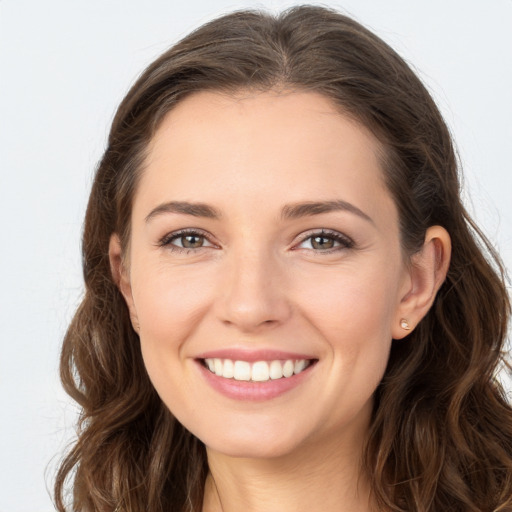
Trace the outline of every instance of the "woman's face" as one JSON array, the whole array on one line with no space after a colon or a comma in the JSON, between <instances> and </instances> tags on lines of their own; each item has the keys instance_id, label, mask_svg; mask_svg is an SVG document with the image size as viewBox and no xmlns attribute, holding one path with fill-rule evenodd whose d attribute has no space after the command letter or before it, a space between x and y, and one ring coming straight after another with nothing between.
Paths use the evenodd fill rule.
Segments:
<instances>
[{"instance_id":1,"label":"woman's face","mask_svg":"<svg viewBox=\"0 0 512 512\"><path fill-rule=\"evenodd\" d=\"M398 337L402 304L412 285L401 251L396 207L386 188L378 159L379 143L366 129L338 112L325 97L314 93L249 93L230 97L214 92L200 92L182 101L165 119L153 139L134 201L130 250L121 286L140 334L141 347L148 373L159 395L179 421L211 449L233 456L264 457L283 455L330 439L338 442L361 437L368 428L373 395L386 367L392 337Z\"/></svg>"}]
</instances>

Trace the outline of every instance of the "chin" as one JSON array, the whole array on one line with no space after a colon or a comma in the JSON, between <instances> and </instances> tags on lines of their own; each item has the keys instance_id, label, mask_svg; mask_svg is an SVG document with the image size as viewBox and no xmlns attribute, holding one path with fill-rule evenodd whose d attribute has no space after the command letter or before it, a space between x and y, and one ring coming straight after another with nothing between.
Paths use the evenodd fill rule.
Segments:
<instances>
[{"instance_id":1,"label":"chin","mask_svg":"<svg viewBox=\"0 0 512 512\"><path fill-rule=\"evenodd\" d=\"M199 432L195 434L205 445L207 449L230 457L239 458L264 459L278 458L290 455L299 450L306 439L304 433L293 430L284 430L280 421L278 425L261 425L257 428L245 425L232 425L221 432L210 429L206 432Z\"/></svg>"},{"instance_id":2,"label":"chin","mask_svg":"<svg viewBox=\"0 0 512 512\"><path fill-rule=\"evenodd\" d=\"M263 439L248 439L236 437L224 440L217 440L210 444L206 444L206 449L234 458L259 459L274 459L289 456L296 452L300 443L296 443L282 439L274 439L270 441Z\"/></svg>"}]
</instances>

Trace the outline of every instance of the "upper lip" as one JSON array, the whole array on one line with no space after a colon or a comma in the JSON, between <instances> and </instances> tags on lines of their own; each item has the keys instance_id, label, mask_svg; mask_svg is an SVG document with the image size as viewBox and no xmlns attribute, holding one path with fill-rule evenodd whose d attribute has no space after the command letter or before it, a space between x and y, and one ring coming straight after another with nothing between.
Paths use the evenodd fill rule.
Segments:
<instances>
[{"instance_id":1,"label":"upper lip","mask_svg":"<svg viewBox=\"0 0 512 512\"><path fill-rule=\"evenodd\" d=\"M212 359L216 358L223 359L237 360L250 362L280 360L307 360L318 359L310 354L298 353L286 351L282 351L273 349L255 349L233 348L224 348L226 349L213 350L202 353L196 356L196 359Z\"/></svg>"}]
</instances>

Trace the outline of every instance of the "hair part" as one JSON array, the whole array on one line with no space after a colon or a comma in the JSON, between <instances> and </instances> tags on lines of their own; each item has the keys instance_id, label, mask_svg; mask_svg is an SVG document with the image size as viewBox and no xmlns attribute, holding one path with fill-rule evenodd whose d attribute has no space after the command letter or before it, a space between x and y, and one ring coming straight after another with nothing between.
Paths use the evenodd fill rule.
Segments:
<instances>
[{"instance_id":1,"label":"hair part","mask_svg":"<svg viewBox=\"0 0 512 512\"><path fill-rule=\"evenodd\" d=\"M388 187L398 208L403 249L410 256L422 246L428 226L442 225L452 237L452 258L448 275L430 312L404 342L394 342L386 373L376 393L375 407L364 459L376 501L383 511L499 511L512 508L512 411L494 373L502 362L510 306L504 282L504 270L496 253L461 205L457 162L450 134L432 98L411 69L388 45L352 19L324 7L294 7L276 16L254 11L237 12L212 21L186 37L149 66L125 97L114 118L107 147L97 170L88 205L83 236L83 260L85 296L65 336L61 359L61 377L66 390L82 409L77 440L60 467L55 484L56 509L65 512L65 482L71 477L73 511L200 511L207 469L204 445L178 423L158 397L145 370L136 333L132 329L127 308L111 272L108 251L110 237L117 232L126 251L129 242L132 205L150 142L165 115L185 97L198 91L213 90L230 94L245 90L265 91L282 88L319 93L330 99L339 109L372 131L384 149L382 165Z\"/></svg>"}]
</instances>

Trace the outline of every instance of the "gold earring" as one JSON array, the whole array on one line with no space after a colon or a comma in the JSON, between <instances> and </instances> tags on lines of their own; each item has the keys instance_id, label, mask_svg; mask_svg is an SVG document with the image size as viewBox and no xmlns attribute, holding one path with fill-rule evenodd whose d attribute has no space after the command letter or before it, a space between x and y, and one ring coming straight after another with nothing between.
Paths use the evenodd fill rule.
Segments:
<instances>
[{"instance_id":1,"label":"gold earring","mask_svg":"<svg viewBox=\"0 0 512 512\"><path fill-rule=\"evenodd\" d=\"M411 328L407 319L401 319L400 322L400 327L405 330L410 330Z\"/></svg>"}]
</instances>

